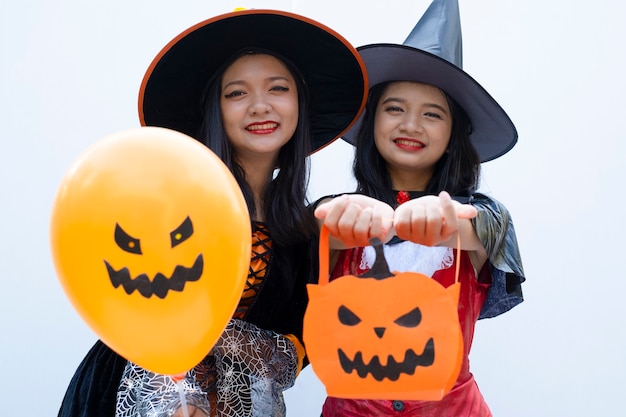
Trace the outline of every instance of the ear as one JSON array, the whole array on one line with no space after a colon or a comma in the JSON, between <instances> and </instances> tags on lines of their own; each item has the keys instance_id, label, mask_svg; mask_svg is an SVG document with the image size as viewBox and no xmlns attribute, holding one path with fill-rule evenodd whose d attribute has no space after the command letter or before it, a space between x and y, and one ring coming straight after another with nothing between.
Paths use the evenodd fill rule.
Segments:
<instances>
[{"instance_id":1,"label":"ear","mask_svg":"<svg viewBox=\"0 0 626 417\"><path fill-rule=\"evenodd\" d=\"M319 285L313 284L307 284L307 290L309 298L313 298L317 297L321 289Z\"/></svg>"},{"instance_id":2,"label":"ear","mask_svg":"<svg viewBox=\"0 0 626 417\"><path fill-rule=\"evenodd\" d=\"M446 288L446 292L453 298L454 302L458 305L460 294L460 288L461 284L458 282Z\"/></svg>"}]
</instances>

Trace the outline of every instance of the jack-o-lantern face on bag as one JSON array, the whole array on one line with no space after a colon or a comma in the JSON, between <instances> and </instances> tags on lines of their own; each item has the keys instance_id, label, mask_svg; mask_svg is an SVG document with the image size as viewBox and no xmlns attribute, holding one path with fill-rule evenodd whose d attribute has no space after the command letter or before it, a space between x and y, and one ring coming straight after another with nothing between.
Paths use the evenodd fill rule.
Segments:
<instances>
[{"instance_id":1,"label":"jack-o-lantern face on bag","mask_svg":"<svg viewBox=\"0 0 626 417\"><path fill-rule=\"evenodd\" d=\"M452 388L460 370L463 352L462 335L458 317L459 282L446 288L428 276L414 272L389 273L381 247L377 251L376 267L362 276L342 276L325 285L308 285L309 302L304 321L304 340L313 370L325 386L328 395L336 397L372 399L439 400Z\"/></svg>"},{"instance_id":2,"label":"jack-o-lantern face on bag","mask_svg":"<svg viewBox=\"0 0 626 417\"><path fill-rule=\"evenodd\" d=\"M63 180L56 199L51 224L51 240L56 269L66 294L79 313L106 344L128 359L152 371L168 374L184 372L197 364L210 350L231 317L241 296L250 258L251 235L248 211L237 183L223 163L202 144L178 132L162 128L144 127L115 134L95 144L74 165Z\"/></svg>"}]
</instances>

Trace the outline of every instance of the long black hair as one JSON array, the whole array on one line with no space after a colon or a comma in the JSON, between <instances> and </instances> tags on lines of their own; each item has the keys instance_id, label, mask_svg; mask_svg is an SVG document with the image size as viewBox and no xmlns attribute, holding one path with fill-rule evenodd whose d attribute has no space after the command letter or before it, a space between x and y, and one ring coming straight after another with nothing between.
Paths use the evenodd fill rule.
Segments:
<instances>
[{"instance_id":1,"label":"long black hair","mask_svg":"<svg viewBox=\"0 0 626 417\"><path fill-rule=\"evenodd\" d=\"M424 191L428 194L437 194L442 191L446 191L452 195L458 195L469 196L478 189L480 174L480 158L470 140L471 125L466 113L458 103L450 96L442 91L449 105L452 116L452 124L451 135L447 150L435 165L433 174ZM356 151L353 166L353 171L357 184L357 192L376 198L393 206L397 206L396 195L397 190L393 190L391 180L386 162L377 149L374 139L374 124L376 108L384 91L390 82L375 85L370 91L364 115L364 119L356 139Z\"/></svg>"},{"instance_id":2,"label":"long black hair","mask_svg":"<svg viewBox=\"0 0 626 417\"><path fill-rule=\"evenodd\" d=\"M200 140L214 152L227 166L233 174L241 189L247 204L250 215L253 219L258 210L262 210L266 222L274 241L283 246L298 243L313 236L318 230L314 217L306 205L308 201L306 194L309 178L309 163L307 157L310 153L311 135L308 99L308 91L296 67L283 57L269 51L254 49L235 54L209 82L204 97L204 118L199 136ZM250 54L267 54L279 59L287 68L295 80L298 99L298 124L292 137L280 150L277 163L277 173L267 185L263 193L263 207L256 207L253 193L246 180L245 170L237 163L231 143L225 132L220 104L222 78L225 71L232 63L242 56Z\"/></svg>"}]
</instances>

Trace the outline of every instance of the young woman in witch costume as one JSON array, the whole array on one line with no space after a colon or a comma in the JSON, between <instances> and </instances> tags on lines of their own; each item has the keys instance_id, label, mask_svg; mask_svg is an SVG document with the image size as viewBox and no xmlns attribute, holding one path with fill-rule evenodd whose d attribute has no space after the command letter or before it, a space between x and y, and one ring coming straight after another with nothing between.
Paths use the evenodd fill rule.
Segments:
<instances>
[{"instance_id":1,"label":"young woman in witch costume","mask_svg":"<svg viewBox=\"0 0 626 417\"><path fill-rule=\"evenodd\" d=\"M500 202L477 192L481 163L501 156L514 146L518 136L514 126L504 111L481 86L461 69L461 45L459 12L456 0L435 0L403 45L377 44L357 48L365 61L371 87L367 106L360 124L346 135L346 139L356 145L354 172L358 185L357 194L337 197L318 206L316 213L338 240L334 247L352 248L338 251L331 277L361 274L372 266L375 258L373 248L366 243L374 236L383 240L385 254L391 270L419 272L431 276L445 287L455 282L456 263L460 263L461 289L458 312L464 343L463 362L454 387L439 401L370 400L327 398L323 408L323 417L399 415L417 417L488 417L491 413L470 372L468 358L477 319L500 315L522 301L521 283L525 280L514 229L509 213ZM461 254L456 258L457 232L460 236Z\"/></svg>"},{"instance_id":2,"label":"young woman in witch costume","mask_svg":"<svg viewBox=\"0 0 626 417\"><path fill-rule=\"evenodd\" d=\"M306 286L317 268L310 248L316 237L317 227L311 210L306 206L307 156L340 136L353 124L363 108L366 97L366 78L363 64L356 50L337 33L314 21L291 13L267 10L246 10L219 16L196 25L176 37L157 56L146 73L138 96L141 125L171 128L187 134L204 143L224 161L238 182L246 200L252 222L252 250L248 279L235 315L212 350L200 364L186 375L182 383L189 414L193 416L284 416L285 408L282 392L293 385L296 376L306 362L302 339L302 320L306 305ZM76 371L61 406L59 416L112 417L184 415L177 386L171 377L152 373L125 360L98 341Z\"/></svg>"}]
</instances>

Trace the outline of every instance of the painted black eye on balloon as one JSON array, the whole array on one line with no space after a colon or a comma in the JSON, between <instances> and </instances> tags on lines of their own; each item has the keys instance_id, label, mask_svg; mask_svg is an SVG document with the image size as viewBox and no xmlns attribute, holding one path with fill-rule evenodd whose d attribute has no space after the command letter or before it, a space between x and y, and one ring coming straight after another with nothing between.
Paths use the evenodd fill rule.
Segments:
<instances>
[{"instance_id":1,"label":"painted black eye on balloon","mask_svg":"<svg viewBox=\"0 0 626 417\"><path fill-rule=\"evenodd\" d=\"M171 247L173 248L188 239L193 233L193 226L191 221L188 216L175 230L170 233Z\"/></svg>"},{"instance_id":2,"label":"painted black eye on balloon","mask_svg":"<svg viewBox=\"0 0 626 417\"><path fill-rule=\"evenodd\" d=\"M134 238L128 234L116 223L114 238L117 245L123 250L130 253L137 254L142 254L140 243L139 239Z\"/></svg>"},{"instance_id":3,"label":"painted black eye on balloon","mask_svg":"<svg viewBox=\"0 0 626 417\"><path fill-rule=\"evenodd\" d=\"M339 320L342 324L350 326L354 326L361 322L360 318L348 308L343 305L339 307L338 314Z\"/></svg>"}]
</instances>

